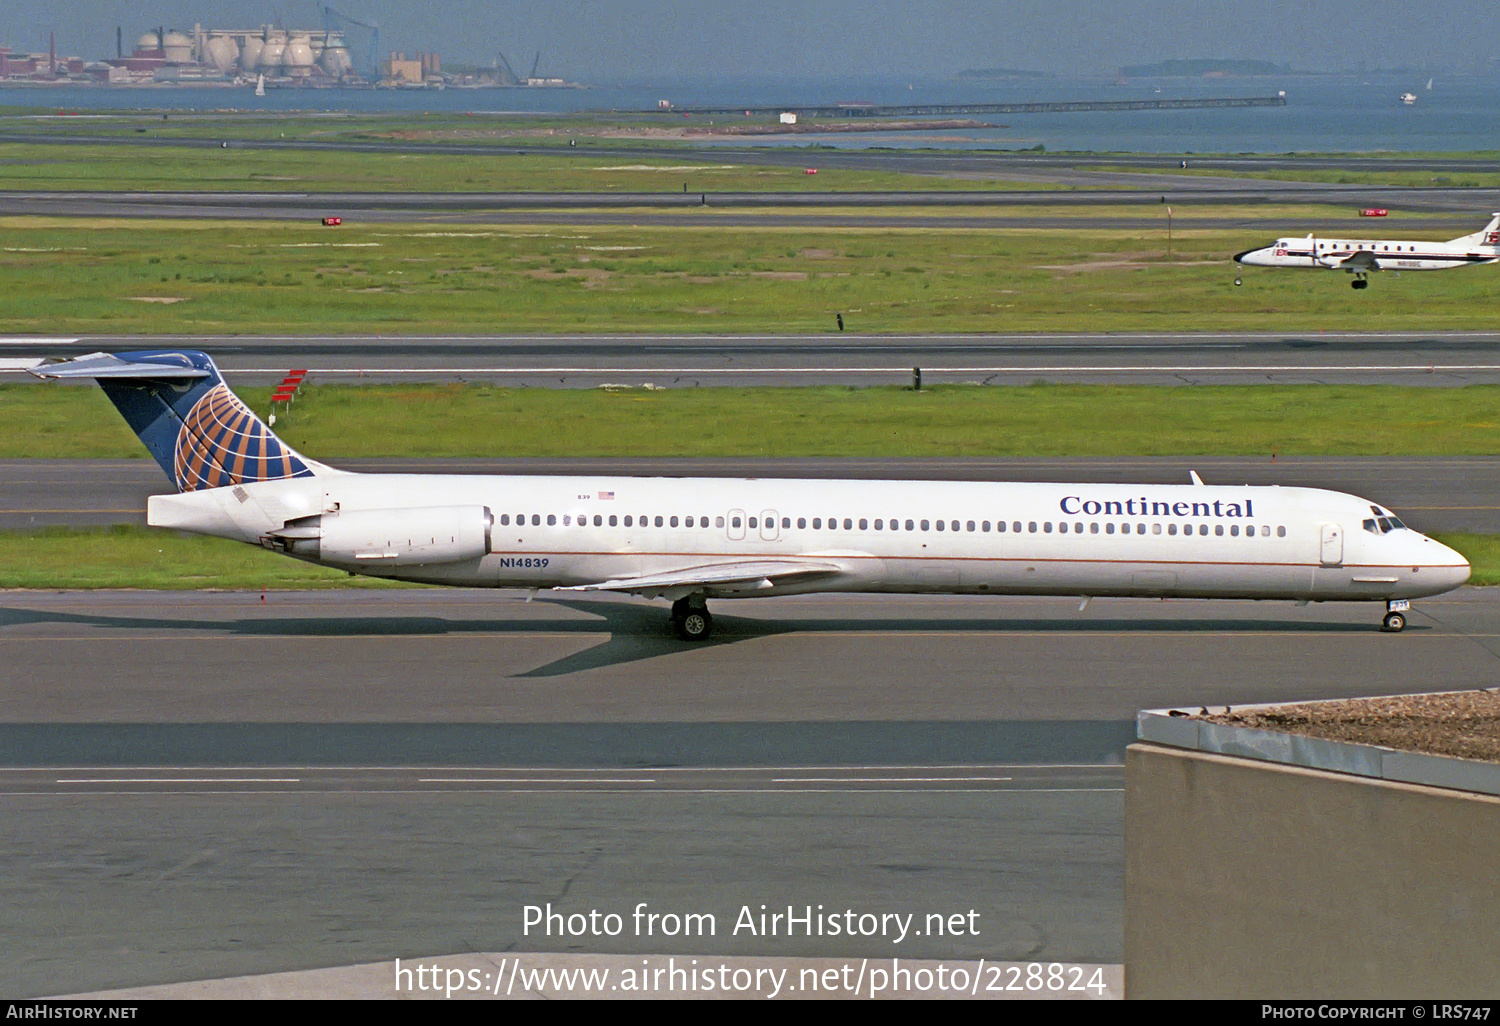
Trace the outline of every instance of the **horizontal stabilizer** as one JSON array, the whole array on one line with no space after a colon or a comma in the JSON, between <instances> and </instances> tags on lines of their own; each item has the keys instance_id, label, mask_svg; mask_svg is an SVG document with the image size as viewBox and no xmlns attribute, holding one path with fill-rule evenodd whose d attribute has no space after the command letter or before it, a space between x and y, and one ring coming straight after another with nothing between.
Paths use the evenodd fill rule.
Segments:
<instances>
[{"instance_id":1,"label":"horizontal stabilizer","mask_svg":"<svg viewBox=\"0 0 1500 1026\"><path fill-rule=\"evenodd\" d=\"M654 592L668 589L733 585L761 581L775 582L834 575L844 572L839 565L801 560L781 559L714 563L665 572L617 579L563 589L584 591Z\"/></svg>"},{"instance_id":2,"label":"horizontal stabilizer","mask_svg":"<svg viewBox=\"0 0 1500 1026\"><path fill-rule=\"evenodd\" d=\"M183 363L158 361L127 361L111 353L97 352L88 355L30 368L30 373L41 378L68 380L75 379L139 379L143 380L198 379L211 376L209 371Z\"/></svg>"}]
</instances>

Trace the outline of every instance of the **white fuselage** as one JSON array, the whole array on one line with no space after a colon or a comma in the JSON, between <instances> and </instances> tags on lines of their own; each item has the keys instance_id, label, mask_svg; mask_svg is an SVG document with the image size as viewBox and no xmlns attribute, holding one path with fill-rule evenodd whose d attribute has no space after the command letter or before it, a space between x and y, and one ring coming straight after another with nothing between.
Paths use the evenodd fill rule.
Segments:
<instances>
[{"instance_id":1,"label":"white fuselage","mask_svg":"<svg viewBox=\"0 0 1500 1026\"><path fill-rule=\"evenodd\" d=\"M1411 529L1370 526L1388 513L1355 496L1317 489L1252 486L985 483L917 481L375 475L335 474L151 497L149 524L234 538L367 575L447 585L530 588L581 587L675 573L691 578L695 568L767 560L816 564L822 576L704 585L693 590L706 597L743 597L813 591L1285 598L1301 600L1394 600L1434 594L1457 587L1469 577L1469 565L1459 553ZM320 523L323 549L299 549L297 523ZM483 511L485 527L460 538L469 510ZM610 590L676 597L668 588L618 586ZM339 517L348 529L334 545Z\"/></svg>"},{"instance_id":2,"label":"white fuselage","mask_svg":"<svg viewBox=\"0 0 1500 1026\"><path fill-rule=\"evenodd\" d=\"M1361 272L1375 270L1408 271L1427 271L1495 262L1499 258L1494 247L1466 242L1446 242L1329 238L1310 235L1299 238L1280 238L1271 245L1237 254L1235 260L1245 265L1290 268L1316 268ZM1368 254L1368 262L1363 262L1363 254Z\"/></svg>"}]
</instances>

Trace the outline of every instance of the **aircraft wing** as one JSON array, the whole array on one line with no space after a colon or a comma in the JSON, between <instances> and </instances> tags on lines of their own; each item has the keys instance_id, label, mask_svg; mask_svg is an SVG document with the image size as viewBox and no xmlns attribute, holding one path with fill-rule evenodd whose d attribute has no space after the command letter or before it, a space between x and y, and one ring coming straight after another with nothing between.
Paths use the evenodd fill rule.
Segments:
<instances>
[{"instance_id":1,"label":"aircraft wing","mask_svg":"<svg viewBox=\"0 0 1500 1026\"><path fill-rule=\"evenodd\" d=\"M1380 270L1380 266L1374 254L1367 250L1360 250L1353 253L1336 264L1337 269L1376 271Z\"/></svg>"},{"instance_id":2,"label":"aircraft wing","mask_svg":"<svg viewBox=\"0 0 1500 1026\"><path fill-rule=\"evenodd\" d=\"M844 571L836 564L797 559L773 559L711 563L675 570L615 579L587 585L574 586L560 590L595 591L614 591L653 596L677 592L685 594L703 587L730 588L739 585L752 589L800 580L836 575Z\"/></svg>"}]
</instances>

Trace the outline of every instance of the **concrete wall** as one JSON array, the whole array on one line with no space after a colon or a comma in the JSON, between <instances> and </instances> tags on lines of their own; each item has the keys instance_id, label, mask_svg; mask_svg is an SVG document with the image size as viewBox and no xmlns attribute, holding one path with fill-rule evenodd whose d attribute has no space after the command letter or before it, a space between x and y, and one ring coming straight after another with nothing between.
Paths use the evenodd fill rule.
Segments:
<instances>
[{"instance_id":1,"label":"concrete wall","mask_svg":"<svg viewBox=\"0 0 1500 1026\"><path fill-rule=\"evenodd\" d=\"M1500 798L1138 743L1126 752L1125 987L1129 998L1457 998L1500 997Z\"/></svg>"}]
</instances>

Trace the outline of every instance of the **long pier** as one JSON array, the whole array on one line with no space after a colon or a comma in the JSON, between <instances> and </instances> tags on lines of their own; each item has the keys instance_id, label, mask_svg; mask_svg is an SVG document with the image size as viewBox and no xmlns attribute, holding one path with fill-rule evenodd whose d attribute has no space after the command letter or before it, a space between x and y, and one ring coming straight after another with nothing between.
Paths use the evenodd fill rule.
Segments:
<instances>
[{"instance_id":1,"label":"long pier","mask_svg":"<svg viewBox=\"0 0 1500 1026\"><path fill-rule=\"evenodd\" d=\"M890 105L856 102L801 106L797 105L748 107L690 106L621 111L616 113L645 114L671 113L720 116L771 115L785 112L810 117L897 117L968 114L1002 114L1183 109L1194 108L1266 107L1286 106L1285 95L1254 97L1238 97L1002 103Z\"/></svg>"}]
</instances>

